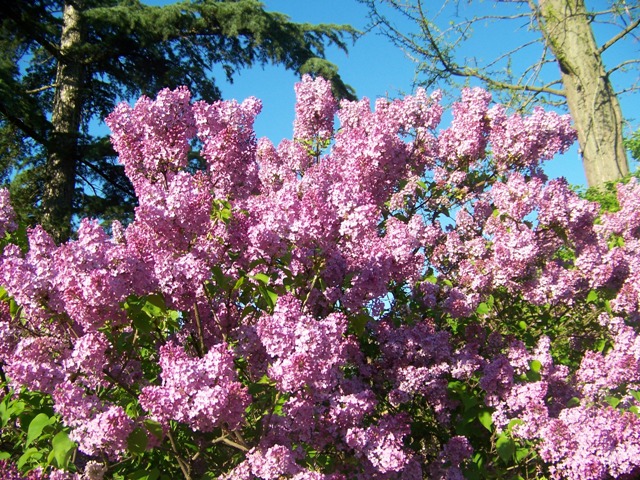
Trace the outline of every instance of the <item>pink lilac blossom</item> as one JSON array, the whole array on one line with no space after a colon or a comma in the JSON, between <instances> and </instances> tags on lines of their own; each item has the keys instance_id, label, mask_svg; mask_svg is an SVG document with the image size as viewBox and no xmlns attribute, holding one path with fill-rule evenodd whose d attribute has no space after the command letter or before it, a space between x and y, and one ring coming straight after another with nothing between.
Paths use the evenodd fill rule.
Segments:
<instances>
[{"instance_id":1,"label":"pink lilac blossom","mask_svg":"<svg viewBox=\"0 0 640 480\"><path fill-rule=\"evenodd\" d=\"M296 464L294 453L288 448L282 445L275 445L266 449L253 449L246 454L247 462L253 475L265 480L276 480L280 478L284 475L294 475L302 469Z\"/></svg>"},{"instance_id":2,"label":"pink lilac blossom","mask_svg":"<svg viewBox=\"0 0 640 480\"><path fill-rule=\"evenodd\" d=\"M67 380L58 384L52 394L54 405L54 410L62 416L64 423L68 426L75 427L80 426L88 421L96 415L104 411L105 407L98 397L94 394L87 392L85 387L73 382Z\"/></svg>"},{"instance_id":3,"label":"pink lilac blossom","mask_svg":"<svg viewBox=\"0 0 640 480\"><path fill-rule=\"evenodd\" d=\"M546 111L540 107L536 107L531 115L525 117L515 114L507 117L504 106L496 105L487 112L490 124L489 140L491 144L492 156L498 167L499 171L505 171L515 166L535 169L541 161L551 159L557 152L565 152L577 138L575 130L571 127L571 119L569 115L560 116L556 112Z\"/></svg>"},{"instance_id":4,"label":"pink lilac blossom","mask_svg":"<svg viewBox=\"0 0 640 480\"><path fill-rule=\"evenodd\" d=\"M591 480L610 478L618 478L633 471L640 463L640 419L632 412L621 412L610 407L578 407L564 409L556 419L551 419L545 427L541 429L539 436L542 444L537 448L543 460L551 463L552 479L568 478Z\"/></svg>"},{"instance_id":5,"label":"pink lilac blossom","mask_svg":"<svg viewBox=\"0 0 640 480\"><path fill-rule=\"evenodd\" d=\"M612 349L605 354L599 352L587 351L576 374L576 381L583 396L591 401L603 399L612 390L624 385L628 388L640 388L640 339L631 327L624 325L618 327L613 339L614 345Z\"/></svg>"},{"instance_id":6,"label":"pink lilac blossom","mask_svg":"<svg viewBox=\"0 0 640 480\"><path fill-rule=\"evenodd\" d=\"M85 478L88 480L92 477L86 477L77 473L73 473L63 470L54 468L49 474L48 479L51 480L85 480Z\"/></svg>"},{"instance_id":7,"label":"pink lilac blossom","mask_svg":"<svg viewBox=\"0 0 640 480\"><path fill-rule=\"evenodd\" d=\"M211 348L203 358L192 358L178 345L169 343L160 348L160 360L162 384L143 387L139 398L140 404L155 418L162 423L174 420L188 424L195 430L208 431L224 423L231 429L238 429L244 421L244 412L251 399L245 387L238 382L233 363L233 357L227 345L221 343Z\"/></svg>"},{"instance_id":8,"label":"pink lilac blossom","mask_svg":"<svg viewBox=\"0 0 640 480\"><path fill-rule=\"evenodd\" d=\"M64 380L64 371L62 365L70 353L60 340L50 337L28 337L20 340L11 356L7 361L4 369L13 384L18 388L23 386L35 391L39 391L52 394L58 384Z\"/></svg>"},{"instance_id":9,"label":"pink lilac blossom","mask_svg":"<svg viewBox=\"0 0 640 480\"><path fill-rule=\"evenodd\" d=\"M105 454L112 460L119 459L123 455L127 448L127 439L135 427L135 423L124 411L121 407L113 406L106 410L92 417L82 424L73 429L70 434L70 438L77 443L80 450L90 456Z\"/></svg>"},{"instance_id":10,"label":"pink lilac blossom","mask_svg":"<svg viewBox=\"0 0 640 480\"><path fill-rule=\"evenodd\" d=\"M70 376L78 376L81 382L88 387L95 389L101 386L106 386L106 380L104 376L103 369L110 363L107 358L106 351L110 348L108 340L104 334L100 332L91 332L78 339L75 344L73 350L70 355L64 362L64 366Z\"/></svg>"},{"instance_id":11,"label":"pink lilac blossom","mask_svg":"<svg viewBox=\"0 0 640 480\"><path fill-rule=\"evenodd\" d=\"M405 444L413 419L389 411L419 400L435 413L439 428L447 428L456 404L449 396L449 380L478 381L498 429L519 418L512 434L534 441L556 477L599 478L628 474L638 465L638 419L601 403L612 390L637 388L639 355L636 332L621 319L602 321L610 328L614 347L604 354L587 351L577 372L553 363L549 339L543 336L532 353L521 343L468 326L464 343L423 315L422 306L435 311L433 318L473 318L479 303L497 287L537 305L572 304L592 288L613 288L612 309L621 314L638 314L640 189L635 181L619 189L620 213L600 214L598 205L579 198L562 180L546 183L537 168L540 161L566 149L575 136L567 118L537 110L530 116L508 116L502 107L491 107L488 92L468 88L454 107L452 127L435 134L442 115L441 96L420 90L405 99L343 102L338 111L327 81L306 76L298 86L294 140L275 145L255 138L253 122L261 107L257 100L191 104L187 89L162 90L154 101L143 96L133 107L121 104L108 119L114 145L139 198L135 221L126 227L115 223L111 238L94 221L82 220L77 240L58 246L39 226L29 231L29 253L8 245L1 258L0 281L23 309L24 329L3 312L0 328L2 367L14 385L51 393L55 409L84 454L116 460L125 456L128 434L146 418L158 420L164 429L173 420L201 435L221 427L241 433L252 398L247 387L266 375L274 382L282 412L261 416L262 435L238 466L220 478L422 478L421 460ZM159 378L151 384L138 351L124 365L115 356L117 340L141 335L121 306L132 295L161 294L169 308L180 309L178 331L152 345L151 358L158 358ZM468 439L453 435L429 468L432 478L462 478L462 464L474 451ZM358 458L359 464L339 464L334 475L304 469L305 448ZM393 285L422 302L406 323L382 317L396 305L384 305ZM258 274L267 276L280 295L272 312L263 312L242 294L256 291ZM139 391L140 418L130 418L118 401L103 392L121 382L128 392ZM363 336L375 354L362 350L351 319L365 312L377 320L364 326ZM188 168L190 145L199 143L206 168L195 173ZM0 194L0 225L13 229L6 193ZM540 381L522 380L534 360L541 365ZM489 190L472 183L475 174L497 179ZM562 247L575 252L575 259L559 260ZM335 144L321 157L319 147L332 138ZM439 220L457 210L444 229ZM608 242L618 235L624 241L611 248ZM591 418L599 432L588 435ZM334 135L336 109L341 127ZM424 212L413 210L419 196ZM627 394L621 408L634 404ZM567 407L574 396L581 405Z\"/></svg>"},{"instance_id":12,"label":"pink lilac blossom","mask_svg":"<svg viewBox=\"0 0 640 480\"><path fill-rule=\"evenodd\" d=\"M376 470L382 473L401 471L408 462L409 458L403 448L403 437L409 433L408 427L402 418L396 417L387 417L377 425L371 426L365 429L361 428L353 428L348 430L346 437L347 444L358 452L359 456L366 458Z\"/></svg>"},{"instance_id":13,"label":"pink lilac blossom","mask_svg":"<svg viewBox=\"0 0 640 480\"><path fill-rule=\"evenodd\" d=\"M187 154L190 148L188 140L196 134L196 122L190 103L191 96L188 90L183 87L175 90L164 89L159 92L155 101L143 96L138 100L133 108L122 102L105 120L112 132L111 141L119 156L120 162L124 164L126 173L138 191L144 183L160 181L162 177L170 178L172 173L187 165L188 159Z\"/></svg>"},{"instance_id":14,"label":"pink lilac blossom","mask_svg":"<svg viewBox=\"0 0 640 480\"><path fill-rule=\"evenodd\" d=\"M460 465L466 460L470 458L473 453L473 448L466 437L462 436L454 436L445 444L436 461L429 466L429 478L436 480L463 480L464 476Z\"/></svg>"},{"instance_id":15,"label":"pink lilac blossom","mask_svg":"<svg viewBox=\"0 0 640 480\"><path fill-rule=\"evenodd\" d=\"M104 476L107 471L107 466L104 464L96 461L90 460L85 466L83 474L82 480L103 480Z\"/></svg>"},{"instance_id":16,"label":"pink lilac blossom","mask_svg":"<svg viewBox=\"0 0 640 480\"><path fill-rule=\"evenodd\" d=\"M479 385L487 394L490 399L499 398L508 392L513 385L514 381L514 369L506 356L500 354L484 366L482 378L480 380ZM488 401L489 404L494 403Z\"/></svg>"},{"instance_id":17,"label":"pink lilac blossom","mask_svg":"<svg viewBox=\"0 0 640 480\"><path fill-rule=\"evenodd\" d=\"M24 310L26 317L36 329L47 319L47 310L55 310L59 305L57 292L53 290L52 281L57 275L53 265L52 255L55 248L55 244L51 236L47 233L39 225L28 231L29 251L24 255L17 245L10 244L4 249L0 269L0 277L3 285L7 291Z\"/></svg>"},{"instance_id":18,"label":"pink lilac blossom","mask_svg":"<svg viewBox=\"0 0 640 480\"><path fill-rule=\"evenodd\" d=\"M6 234L15 231L18 226L15 213L11 204L9 190L3 187L0 191L0 238L4 238Z\"/></svg>"},{"instance_id":19,"label":"pink lilac blossom","mask_svg":"<svg viewBox=\"0 0 640 480\"><path fill-rule=\"evenodd\" d=\"M488 138L488 121L487 114L491 95L483 89L477 88L470 89L466 88L462 90L461 100L453 105L452 111L454 118L450 127L439 134L439 144L440 156L455 162L462 160L469 163L475 162L484 154Z\"/></svg>"},{"instance_id":20,"label":"pink lilac blossom","mask_svg":"<svg viewBox=\"0 0 640 480\"><path fill-rule=\"evenodd\" d=\"M625 326L618 326L619 334L616 347L605 356L594 352L587 352L574 380L568 373L568 369L561 365L555 365L550 354L550 340L546 337L541 338L535 350L530 355L520 347L512 348L509 356L519 364L522 357L540 362L540 381L511 381L509 386L486 400L494 407L493 420L499 432L504 429L511 420L518 419L518 423L513 426L511 433L521 438L537 442L536 448L543 460L549 464L553 478L605 479L610 477L618 478L634 471L640 464L638 453L640 449L640 421L637 416L627 411L615 409L603 402L605 396L623 385L631 385L637 381L637 369L635 355L637 338L633 330ZM493 369L486 369L479 383L486 390L495 376ZM580 401L578 406L568 406L571 399ZM507 365L504 356L499 365Z\"/></svg>"},{"instance_id":21,"label":"pink lilac blossom","mask_svg":"<svg viewBox=\"0 0 640 480\"><path fill-rule=\"evenodd\" d=\"M11 318L9 305L4 302L0 302L0 363L5 363L9 359L20 339L20 332L14 323Z\"/></svg>"},{"instance_id":22,"label":"pink lilac blossom","mask_svg":"<svg viewBox=\"0 0 640 480\"><path fill-rule=\"evenodd\" d=\"M256 193L259 185L258 166L255 160L257 142L253 128L253 123L262 106L260 101L255 98L251 97L239 104L235 101L217 102L210 104L203 102L198 102L193 106L198 132L198 136L203 143L201 153L207 161L207 168L210 178L214 179L212 187L216 197L221 199L228 198L242 199L251 194Z\"/></svg>"},{"instance_id":23,"label":"pink lilac blossom","mask_svg":"<svg viewBox=\"0 0 640 480\"><path fill-rule=\"evenodd\" d=\"M358 392L334 397L330 399L331 405L328 413L329 421L333 428L337 428L343 430L353 425L358 425L364 420L365 416L373 413L375 409L377 402L375 395L372 390L365 390Z\"/></svg>"},{"instance_id":24,"label":"pink lilac blossom","mask_svg":"<svg viewBox=\"0 0 640 480\"><path fill-rule=\"evenodd\" d=\"M300 140L308 140L316 138L320 141L330 140L334 130L334 116L337 110L338 106L331 92L331 82L319 77L315 80L305 74L300 82L295 85L296 101L296 117L294 123L294 138Z\"/></svg>"},{"instance_id":25,"label":"pink lilac blossom","mask_svg":"<svg viewBox=\"0 0 640 480\"><path fill-rule=\"evenodd\" d=\"M302 312L302 306L298 300L292 297L285 297L280 299L272 316L262 317L257 326L257 331L267 352L273 359L269 368L269 375L278 382L278 386L282 391L293 392L302 388L311 388L315 391L322 392L330 389L339 381L339 368L345 361L344 343L342 337L346 330L346 319L343 315L336 313L331 314L322 320L317 320Z\"/></svg>"},{"instance_id":26,"label":"pink lilac blossom","mask_svg":"<svg viewBox=\"0 0 640 480\"><path fill-rule=\"evenodd\" d=\"M34 470L30 472L25 476L21 475L17 467L14 463L7 459L0 459L0 477L4 480L43 480L44 478L41 472Z\"/></svg>"}]
</instances>

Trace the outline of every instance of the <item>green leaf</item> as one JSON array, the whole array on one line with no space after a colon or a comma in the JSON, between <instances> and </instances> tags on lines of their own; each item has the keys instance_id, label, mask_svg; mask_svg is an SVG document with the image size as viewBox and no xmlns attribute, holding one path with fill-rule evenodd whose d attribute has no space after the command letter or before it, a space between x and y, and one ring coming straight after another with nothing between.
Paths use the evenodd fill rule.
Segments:
<instances>
[{"instance_id":1,"label":"green leaf","mask_svg":"<svg viewBox=\"0 0 640 480\"><path fill-rule=\"evenodd\" d=\"M144 419L143 423L146 429L159 440L162 440L164 434L161 423L151 419Z\"/></svg>"},{"instance_id":2,"label":"green leaf","mask_svg":"<svg viewBox=\"0 0 640 480\"><path fill-rule=\"evenodd\" d=\"M593 303L597 301L598 299L598 295L596 291L595 290L591 290L588 294L586 299L587 303Z\"/></svg>"},{"instance_id":3,"label":"green leaf","mask_svg":"<svg viewBox=\"0 0 640 480\"><path fill-rule=\"evenodd\" d=\"M241 288L245 281L245 277L243 276L242 275L236 282L233 288L233 290L237 290Z\"/></svg>"},{"instance_id":4,"label":"green leaf","mask_svg":"<svg viewBox=\"0 0 640 480\"><path fill-rule=\"evenodd\" d=\"M607 313L612 314L613 312L611 305L609 300L605 300L605 308L607 312Z\"/></svg>"},{"instance_id":5,"label":"green leaf","mask_svg":"<svg viewBox=\"0 0 640 480\"><path fill-rule=\"evenodd\" d=\"M66 469L72 454L76 446L65 431L61 431L52 438L52 445L55 459L58 468L62 469Z\"/></svg>"},{"instance_id":6,"label":"green leaf","mask_svg":"<svg viewBox=\"0 0 640 480\"><path fill-rule=\"evenodd\" d=\"M530 369L534 372L539 374L542 368L542 363L538 360L532 360L530 364Z\"/></svg>"},{"instance_id":7,"label":"green leaf","mask_svg":"<svg viewBox=\"0 0 640 480\"><path fill-rule=\"evenodd\" d=\"M363 335L365 331L366 326L370 320L369 316L365 314L359 314L354 316L349 319L349 324L353 330L354 333L359 337Z\"/></svg>"},{"instance_id":8,"label":"green leaf","mask_svg":"<svg viewBox=\"0 0 640 480\"><path fill-rule=\"evenodd\" d=\"M542 368L542 366L541 362L537 360L533 360L530 364L530 368L528 372L526 374L526 378L530 381L540 381L542 377L541 376L540 372Z\"/></svg>"},{"instance_id":9,"label":"green leaf","mask_svg":"<svg viewBox=\"0 0 640 480\"><path fill-rule=\"evenodd\" d=\"M269 285L270 280L269 276L263 273L258 273L249 277L260 282L265 285Z\"/></svg>"},{"instance_id":10,"label":"green leaf","mask_svg":"<svg viewBox=\"0 0 640 480\"><path fill-rule=\"evenodd\" d=\"M528 456L532 452L527 448L517 448L515 453L515 457L516 463L519 463Z\"/></svg>"},{"instance_id":11,"label":"green leaf","mask_svg":"<svg viewBox=\"0 0 640 480\"><path fill-rule=\"evenodd\" d=\"M506 463L510 461L514 455L516 446L513 440L507 436L503 434L498 437L496 443L496 449L500 458Z\"/></svg>"},{"instance_id":12,"label":"green leaf","mask_svg":"<svg viewBox=\"0 0 640 480\"><path fill-rule=\"evenodd\" d=\"M477 417L480 422L487 430L491 432L493 423L492 419L492 415L490 411L488 410L483 410L478 413Z\"/></svg>"},{"instance_id":13,"label":"green leaf","mask_svg":"<svg viewBox=\"0 0 640 480\"><path fill-rule=\"evenodd\" d=\"M130 433L127 439L127 447L130 452L136 454L143 454L146 450L148 442L148 438L146 433L141 427L137 427Z\"/></svg>"},{"instance_id":14,"label":"green leaf","mask_svg":"<svg viewBox=\"0 0 640 480\"><path fill-rule=\"evenodd\" d=\"M29 460L33 459L37 461L42 458L42 453L36 447L31 447L26 450L20 457L17 462L17 469L22 470L24 466Z\"/></svg>"},{"instance_id":15,"label":"green leaf","mask_svg":"<svg viewBox=\"0 0 640 480\"><path fill-rule=\"evenodd\" d=\"M258 289L260 293L267 303L270 310L273 310L276 304L278 297L277 293L262 284L258 284Z\"/></svg>"},{"instance_id":16,"label":"green leaf","mask_svg":"<svg viewBox=\"0 0 640 480\"><path fill-rule=\"evenodd\" d=\"M609 396L605 398L605 401L614 408L616 408L619 404L621 400L619 398L611 396Z\"/></svg>"},{"instance_id":17,"label":"green leaf","mask_svg":"<svg viewBox=\"0 0 640 480\"><path fill-rule=\"evenodd\" d=\"M1 452L0 453L0 460L5 460L10 458L11 456L12 455L8 452L3 452L5 451Z\"/></svg>"},{"instance_id":18,"label":"green leaf","mask_svg":"<svg viewBox=\"0 0 640 480\"><path fill-rule=\"evenodd\" d=\"M153 329L152 325L151 320L148 315L140 310L136 309L137 310L130 310L130 315L129 315L132 320L133 325L135 329L142 333L150 333Z\"/></svg>"},{"instance_id":19,"label":"green leaf","mask_svg":"<svg viewBox=\"0 0 640 480\"><path fill-rule=\"evenodd\" d=\"M483 302L479 304L476 310L476 313L480 315L485 315L489 313L490 311L490 309L487 303Z\"/></svg>"},{"instance_id":20,"label":"green leaf","mask_svg":"<svg viewBox=\"0 0 640 480\"><path fill-rule=\"evenodd\" d=\"M268 385L275 386L276 384L276 382L270 378L267 374L265 374L255 383L263 385Z\"/></svg>"},{"instance_id":21,"label":"green leaf","mask_svg":"<svg viewBox=\"0 0 640 480\"><path fill-rule=\"evenodd\" d=\"M155 468L151 470L139 470L130 474L128 474L126 478L129 480L157 480L160 475L160 471Z\"/></svg>"},{"instance_id":22,"label":"green leaf","mask_svg":"<svg viewBox=\"0 0 640 480\"><path fill-rule=\"evenodd\" d=\"M275 403L273 407L273 413L278 416L282 416L281 417L285 416L283 409L284 405L287 401L289 397L288 395L282 395L278 396Z\"/></svg>"},{"instance_id":23,"label":"green leaf","mask_svg":"<svg viewBox=\"0 0 640 480\"><path fill-rule=\"evenodd\" d=\"M607 345L607 341L604 339L599 339L594 346L595 346L597 352L603 353Z\"/></svg>"},{"instance_id":24,"label":"green leaf","mask_svg":"<svg viewBox=\"0 0 640 480\"><path fill-rule=\"evenodd\" d=\"M514 426L519 425L524 423L524 421L518 418L513 418L509 423L507 427L507 431L510 432L511 432Z\"/></svg>"},{"instance_id":25,"label":"green leaf","mask_svg":"<svg viewBox=\"0 0 640 480\"><path fill-rule=\"evenodd\" d=\"M214 276L217 285L221 287L224 287L227 283L226 277L223 272L220 266L216 265L212 267L212 272Z\"/></svg>"},{"instance_id":26,"label":"green leaf","mask_svg":"<svg viewBox=\"0 0 640 480\"><path fill-rule=\"evenodd\" d=\"M44 413L40 413L35 417L33 419L29 424L25 446L27 447L36 439L41 435L44 428L51 424L51 420L48 415Z\"/></svg>"},{"instance_id":27,"label":"green leaf","mask_svg":"<svg viewBox=\"0 0 640 480\"><path fill-rule=\"evenodd\" d=\"M522 331L526 331L528 327L526 322L524 321L520 321L518 322L518 326Z\"/></svg>"},{"instance_id":28,"label":"green leaf","mask_svg":"<svg viewBox=\"0 0 640 480\"><path fill-rule=\"evenodd\" d=\"M10 307L10 313L11 317L17 317L19 312L20 312L21 307L13 300L11 300L9 305Z\"/></svg>"},{"instance_id":29,"label":"green leaf","mask_svg":"<svg viewBox=\"0 0 640 480\"><path fill-rule=\"evenodd\" d=\"M640 402L640 391L636 390L630 390L629 392L633 397L635 400Z\"/></svg>"},{"instance_id":30,"label":"green leaf","mask_svg":"<svg viewBox=\"0 0 640 480\"><path fill-rule=\"evenodd\" d=\"M163 296L160 294L153 294L145 297L146 300L141 310L151 317L157 317L162 315L166 310L166 305Z\"/></svg>"},{"instance_id":31,"label":"green leaf","mask_svg":"<svg viewBox=\"0 0 640 480\"><path fill-rule=\"evenodd\" d=\"M3 428L12 418L16 418L21 415L24 411L26 407L25 401L19 400L15 401L7 397L4 402L0 405L0 414L2 421Z\"/></svg>"},{"instance_id":32,"label":"green leaf","mask_svg":"<svg viewBox=\"0 0 640 480\"><path fill-rule=\"evenodd\" d=\"M580 405L580 399L576 397L572 397L567 403L567 408L571 408Z\"/></svg>"}]
</instances>

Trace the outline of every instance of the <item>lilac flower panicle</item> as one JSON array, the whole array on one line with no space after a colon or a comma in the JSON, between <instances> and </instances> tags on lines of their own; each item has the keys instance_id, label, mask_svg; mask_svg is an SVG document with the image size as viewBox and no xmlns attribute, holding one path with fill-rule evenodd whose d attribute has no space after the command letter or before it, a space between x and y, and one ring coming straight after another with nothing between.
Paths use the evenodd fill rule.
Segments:
<instances>
[{"instance_id":1,"label":"lilac flower panicle","mask_svg":"<svg viewBox=\"0 0 640 480\"><path fill-rule=\"evenodd\" d=\"M188 424L196 430L209 431L223 423L234 429L238 429L243 422L244 411L250 400L248 392L237 380L232 354L224 343L211 348L202 359L190 358L179 345L168 344L160 348L160 363L162 370L162 385L143 387L140 397L140 405L149 411L153 417L163 423L174 420Z\"/></svg>"},{"instance_id":2,"label":"lilac flower panicle","mask_svg":"<svg viewBox=\"0 0 640 480\"><path fill-rule=\"evenodd\" d=\"M312 139L316 137L322 140L327 140L331 138L334 128L334 117L338 106L331 91L331 83L320 77L314 80L310 75L303 75L301 82L297 83L295 87L296 97L296 118L294 124L294 138L299 139Z\"/></svg>"},{"instance_id":3,"label":"lilac flower panicle","mask_svg":"<svg viewBox=\"0 0 640 480\"><path fill-rule=\"evenodd\" d=\"M11 204L9 190L3 187L0 191L0 238L4 238L6 233L15 231L18 227L15 213Z\"/></svg>"},{"instance_id":4,"label":"lilac flower panicle","mask_svg":"<svg viewBox=\"0 0 640 480\"><path fill-rule=\"evenodd\" d=\"M465 89L453 109L453 122L438 131L443 114L440 91L430 94L421 89L404 98L335 102L328 80L304 76L298 85L293 140L257 140L253 126L262 104L253 97L244 101L194 102L184 86L117 107L108 119L114 147L139 199L134 220L126 226L115 222L109 235L96 220L80 220L77 238L59 245L39 226L28 231L28 252L7 244L0 260L0 283L21 309L0 305L0 365L11 386L49 394L55 412L87 462L74 473L49 468L45 473L56 479L105 478L130 462L129 435L156 421L162 438L149 431L148 449L165 448L174 427L203 449L194 466L210 453L237 450L231 467L216 470L220 479L462 479L470 457L488 451L481 437L454 435L460 406L453 385L469 387L479 408L491 408L495 432L505 432L536 450L535 462L553 478L602 479L633 475L640 467L640 422L635 414L640 383L640 341L637 334L640 303L640 186L635 180L618 187L619 212L607 213L575 193L564 180L547 181L539 164L569 147L576 137L568 117L536 109L529 115L511 115L482 89ZM510 337L503 330L528 318L500 318L515 304L529 314L560 309L582 313L609 342L603 351L584 351L580 338L570 338L577 361L570 367L557 362L556 340L540 334L532 344L533 327ZM0 237L16 227L7 191L0 191ZM435 437L414 438L416 423L426 420ZM0 471L9 479L22 478L9 462L0 461ZM202 170L190 168L194 152L203 161ZM598 316L605 296L609 313Z\"/></svg>"},{"instance_id":5,"label":"lilac flower panicle","mask_svg":"<svg viewBox=\"0 0 640 480\"><path fill-rule=\"evenodd\" d=\"M113 460L121 458L127 448L127 438L134 428L135 424L133 420L129 418L122 408L113 406L108 408L107 410L96 415L85 423L80 425L71 431L70 438L78 443L80 450L91 456L103 453Z\"/></svg>"}]
</instances>

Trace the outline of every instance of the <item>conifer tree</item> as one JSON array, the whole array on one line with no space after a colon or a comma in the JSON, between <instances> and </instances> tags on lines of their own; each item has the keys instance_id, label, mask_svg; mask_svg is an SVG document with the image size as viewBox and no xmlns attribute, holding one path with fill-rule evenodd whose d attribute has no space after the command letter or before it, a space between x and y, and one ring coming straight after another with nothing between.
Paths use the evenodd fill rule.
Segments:
<instances>
[{"instance_id":1,"label":"conifer tree","mask_svg":"<svg viewBox=\"0 0 640 480\"><path fill-rule=\"evenodd\" d=\"M148 6L136 0L17 0L4 4L0 29L0 180L11 178L12 197L22 217L30 223L40 222L60 241L71 235L74 214L98 216L104 220L126 217L132 210L133 192L106 139L90 137L89 130L91 120L105 117L118 101L144 94L152 96L161 88L185 85L200 98L210 101L221 98L221 92L212 73L212 66L221 64L229 80L242 68L273 63L302 74L309 73L330 79L338 96L353 97L352 91L339 77L336 67L325 59L325 48L330 44L346 50L345 38L355 34L349 26L297 24L281 14L266 11L261 3L253 0L194 0L162 6Z\"/></svg>"}]
</instances>

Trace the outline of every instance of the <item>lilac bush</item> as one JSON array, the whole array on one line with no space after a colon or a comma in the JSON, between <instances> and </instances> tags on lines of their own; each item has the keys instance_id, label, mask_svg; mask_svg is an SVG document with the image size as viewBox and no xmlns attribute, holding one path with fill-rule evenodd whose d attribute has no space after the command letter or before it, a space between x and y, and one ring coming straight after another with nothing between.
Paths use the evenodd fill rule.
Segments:
<instances>
[{"instance_id":1,"label":"lilac bush","mask_svg":"<svg viewBox=\"0 0 640 480\"><path fill-rule=\"evenodd\" d=\"M133 106L122 104L107 118L114 146L140 201L133 222L104 231L95 220L82 219L75 239L59 246L38 226L21 239L6 192L0 195L0 229L6 233L1 261L0 364L6 395L2 404L3 438L0 467L16 476L30 472L56 479L102 478L339 479L575 478L586 479L625 478L640 470L640 341L637 336L640 313L640 184L619 185L618 210L610 213L577 195L563 180L547 180L540 163L567 149L576 138L568 117L537 109L530 116L510 115L482 89L464 89L449 127L441 129L440 94L420 91L403 99L336 103L327 81L305 77L298 85L294 138L275 145L254 135L253 122L260 109L260 101L192 102L187 89L162 90L155 100L143 97ZM202 163L193 164L193 147Z\"/></svg>"}]
</instances>

